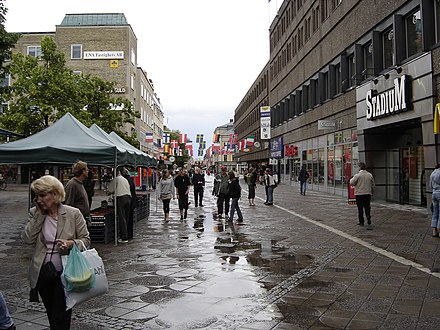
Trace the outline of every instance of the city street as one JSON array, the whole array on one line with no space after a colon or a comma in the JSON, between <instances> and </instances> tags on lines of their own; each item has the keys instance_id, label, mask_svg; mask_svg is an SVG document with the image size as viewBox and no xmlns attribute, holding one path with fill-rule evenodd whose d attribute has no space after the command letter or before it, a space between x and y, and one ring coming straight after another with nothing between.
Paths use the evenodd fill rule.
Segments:
<instances>
[{"instance_id":1,"label":"city street","mask_svg":"<svg viewBox=\"0 0 440 330\"><path fill-rule=\"evenodd\" d=\"M151 217L136 223L134 240L122 245L92 243L103 258L110 287L109 293L75 307L73 311L72 329L370 329L440 329L440 323L440 238L431 237L430 215L425 208L372 201L372 228L357 226L357 208L340 197L309 190L306 196L300 195L298 186L281 184L274 191L274 206L264 206L264 186L257 185L256 206L248 206L246 187L241 179L243 190L240 204L244 217L244 225L232 224L216 216L216 201L212 194L212 176L207 178L203 207L195 208L192 198L187 221L181 222L178 214L177 201L172 201L170 223L163 223L162 206L151 192ZM0 259L0 285L18 329L47 329L48 325L43 305L29 302L28 267L33 247L22 244L19 236L27 220L28 187L24 185L9 185L6 191L0 191ZM103 192L98 191L93 200L97 207L105 197Z\"/></svg>"}]
</instances>

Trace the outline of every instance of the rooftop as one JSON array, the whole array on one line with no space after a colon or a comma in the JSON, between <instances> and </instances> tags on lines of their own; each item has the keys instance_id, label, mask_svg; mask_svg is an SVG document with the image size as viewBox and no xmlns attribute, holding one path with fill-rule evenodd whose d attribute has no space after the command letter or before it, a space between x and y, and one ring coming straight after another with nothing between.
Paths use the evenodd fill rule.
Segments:
<instances>
[{"instance_id":1,"label":"rooftop","mask_svg":"<svg viewBox=\"0 0 440 330\"><path fill-rule=\"evenodd\" d=\"M128 25L125 15L122 13L89 13L87 14L66 14L62 22L61 21L61 26L111 26Z\"/></svg>"}]
</instances>

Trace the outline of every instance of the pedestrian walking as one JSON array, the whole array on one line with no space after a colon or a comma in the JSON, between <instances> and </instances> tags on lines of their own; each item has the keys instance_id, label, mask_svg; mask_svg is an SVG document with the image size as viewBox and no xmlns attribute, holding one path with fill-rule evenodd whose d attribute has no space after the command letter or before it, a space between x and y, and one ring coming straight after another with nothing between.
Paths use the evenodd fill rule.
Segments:
<instances>
[{"instance_id":1,"label":"pedestrian walking","mask_svg":"<svg viewBox=\"0 0 440 330\"><path fill-rule=\"evenodd\" d=\"M138 200L136 192L136 187L133 179L130 175L130 172L125 168L123 168L122 174L124 178L128 181L130 188L130 194L131 198L130 209L127 225L127 229L128 237L129 240L133 238L134 236L134 210L137 208L138 204Z\"/></svg>"},{"instance_id":2,"label":"pedestrian walking","mask_svg":"<svg viewBox=\"0 0 440 330\"><path fill-rule=\"evenodd\" d=\"M92 199L94 195L95 191L94 192L95 186L94 174L93 171L89 169L87 177L83 181L83 185L86 191L88 198L89 205L89 209L93 208L92 207Z\"/></svg>"},{"instance_id":3,"label":"pedestrian walking","mask_svg":"<svg viewBox=\"0 0 440 330\"><path fill-rule=\"evenodd\" d=\"M77 208L62 204L65 198L65 190L61 182L53 176L46 175L32 182L31 187L35 194L35 206L29 210L29 220L21 236L23 241L28 244L36 244L30 266L29 277L31 292L31 301L38 301L38 293L45 307L51 329L70 329L72 309L66 310L66 300L63 286L61 280L61 275L63 268L60 255L67 255L74 244L80 244L80 239L87 248L90 244L90 237L85 220L81 212Z\"/></svg>"},{"instance_id":4,"label":"pedestrian walking","mask_svg":"<svg viewBox=\"0 0 440 330\"><path fill-rule=\"evenodd\" d=\"M225 213L225 218L229 217L230 200L229 193L229 179L226 167L222 166L221 168L221 172L216 175L214 181L213 195L217 196L217 205L218 217L222 217L224 209Z\"/></svg>"},{"instance_id":5,"label":"pedestrian walking","mask_svg":"<svg viewBox=\"0 0 440 330\"><path fill-rule=\"evenodd\" d=\"M13 321L11 317L5 300L1 291L0 292L0 330L15 330L16 328Z\"/></svg>"},{"instance_id":6,"label":"pedestrian walking","mask_svg":"<svg viewBox=\"0 0 440 330\"><path fill-rule=\"evenodd\" d=\"M88 177L89 170L86 163L82 161L79 161L72 165L73 176L67 183L65 187L65 199L64 204L72 206L78 208L88 223L90 224L90 210L89 199L85 188L83 184L84 180Z\"/></svg>"},{"instance_id":7,"label":"pedestrian walking","mask_svg":"<svg viewBox=\"0 0 440 330\"><path fill-rule=\"evenodd\" d=\"M367 220L367 224L371 226L371 198L373 194L375 182L372 174L366 170L366 164L360 161L359 166L360 169L358 173L353 176L350 180L350 184L355 188L355 194L356 202L358 210L358 218L359 222L358 225L364 226L364 209Z\"/></svg>"},{"instance_id":8,"label":"pedestrian walking","mask_svg":"<svg viewBox=\"0 0 440 330\"><path fill-rule=\"evenodd\" d=\"M257 177L256 169L253 167L251 167L245 177L248 188L248 195L249 205L251 206L255 206L254 200L255 198L255 191L256 187Z\"/></svg>"},{"instance_id":9,"label":"pedestrian walking","mask_svg":"<svg viewBox=\"0 0 440 330\"><path fill-rule=\"evenodd\" d=\"M184 169L179 169L178 174L174 180L174 187L175 185L177 195L180 214L180 219L181 221L187 218L187 212L189 204L189 195L191 182L186 170Z\"/></svg>"},{"instance_id":10,"label":"pedestrian walking","mask_svg":"<svg viewBox=\"0 0 440 330\"><path fill-rule=\"evenodd\" d=\"M266 200L264 204L267 205L273 205L273 192L277 185L275 178L270 168L266 168L265 172L264 173L264 181L266 193Z\"/></svg>"},{"instance_id":11,"label":"pedestrian walking","mask_svg":"<svg viewBox=\"0 0 440 330\"><path fill-rule=\"evenodd\" d=\"M229 180L230 181L229 188L229 196L231 199L231 205L230 210L229 221L232 222L234 216L235 210L237 211L238 219L238 223L242 223L243 222L243 218L242 213L239 206L239 200L241 197L241 187L239 183L239 178L234 175L236 174L232 171L231 170L228 174Z\"/></svg>"},{"instance_id":12,"label":"pedestrian walking","mask_svg":"<svg viewBox=\"0 0 440 330\"><path fill-rule=\"evenodd\" d=\"M115 200L116 200L117 216L120 237L118 240L119 243L128 243L128 223L130 211L131 203L131 195L129 182L123 177L122 173L127 170L123 168L119 168L117 171L117 176L109 184L107 194L114 194Z\"/></svg>"},{"instance_id":13,"label":"pedestrian walking","mask_svg":"<svg viewBox=\"0 0 440 330\"><path fill-rule=\"evenodd\" d=\"M167 169L164 169L162 172L161 177L157 184L157 193L158 199L162 201L163 205L164 217L164 221L169 222L170 204L171 199L175 199L175 189L173 177Z\"/></svg>"},{"instance_id":14,"label":"pedestrian walking","mask_svg":"<svg viewBox=\"0 0 440 330\"><path fill-rule=\"evenodd\" d=\"M307 165L303 164L298 176L298 180L300 183L300 194L305 196L307 187L307 181L309 178L309 174L307 170L306 171L306 166Z\"/></svg>"},{"instance_id":15,"label":"pedestrian walking","mask_svg":"<svg viewBox=\"0 0 440 330\"><path fill-rule=\"evenodd\" d=\"M194 189L194 195L195 207L199 207L197 206L203 207L203 197L205 182L205 177L200 168L196 166L195 171L195 172L192 177L192 182Z\"/></svg>"},{"instance_id":16,"label":"pedestrian walking","mask_svg":"<svg viewBox=\"0 0 440 330\"><path fill-rule=\"evenodd\" d=\"M430 186L432 190L432 211L433 211L431 224L432 230L432 237L439 237L440 227L440 221L439 217L440 209L439 202L440 204L440 164L437 164L435 168L430 177Z\"/></svg>"}]
</instances>

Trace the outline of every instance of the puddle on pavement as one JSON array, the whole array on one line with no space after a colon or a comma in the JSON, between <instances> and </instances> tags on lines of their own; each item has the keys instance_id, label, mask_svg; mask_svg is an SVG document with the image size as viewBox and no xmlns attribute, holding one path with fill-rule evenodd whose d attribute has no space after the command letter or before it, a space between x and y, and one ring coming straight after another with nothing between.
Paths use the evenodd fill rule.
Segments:
<instances>
[{"instance_id":1,"label":"puddle on pavement","mask_svg":"<svg viewBox=\"0 0 440 330\"><path fill-rule=\"evenodd\" d=\"M266 258L261 256L261 251L257 251L247 256L247 260L251 265L266 269L268 271L278 274L289 275L293 275L299 271L311 265L313 261L313 257L307 255L297 254L299 255L290 254L274 255L274 258Z\"/></svg>"}]
</instances>

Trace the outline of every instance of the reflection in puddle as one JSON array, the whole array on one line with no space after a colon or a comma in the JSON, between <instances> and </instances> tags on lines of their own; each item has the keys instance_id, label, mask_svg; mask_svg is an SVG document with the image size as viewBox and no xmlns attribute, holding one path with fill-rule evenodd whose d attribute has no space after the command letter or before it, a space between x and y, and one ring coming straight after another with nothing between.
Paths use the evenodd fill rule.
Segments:
<instances>
[{"instance_id":1,"label":"reflection in puddle","mask_svg":"<svg viewBox=\"0 0 440 330\"><path fill-rule=\"evenodd\" d=\"M311 265L313 261L312 257L308 255L300 255L286 254L279 256L274 256L274 258L263 258L261 255L261 251L255 251L255 252L247 256L247 260L251 265L263 268L276 274L292 275L305 268Z\"/></svg>"}]
</instances>

